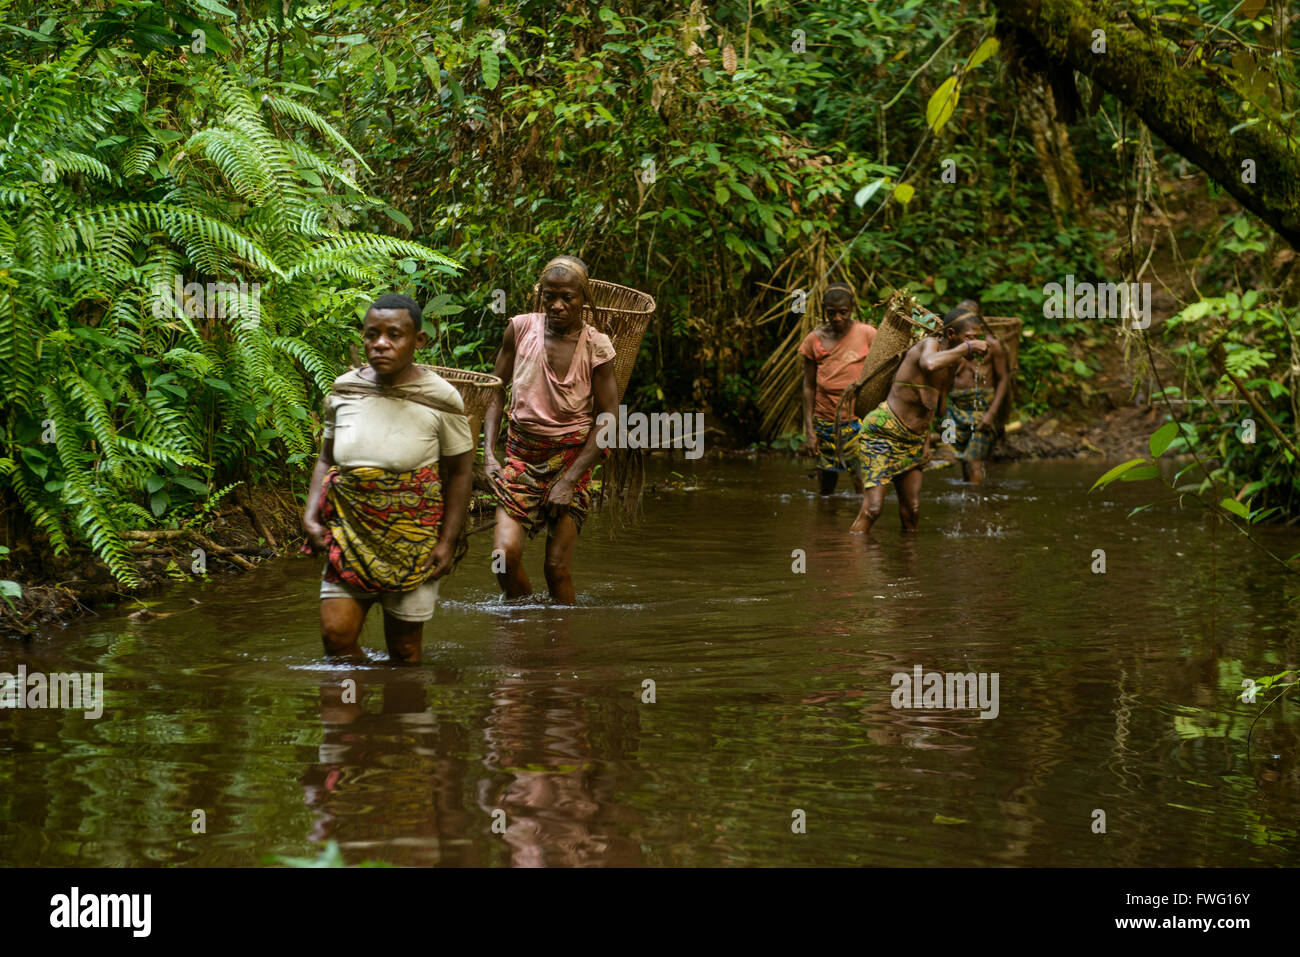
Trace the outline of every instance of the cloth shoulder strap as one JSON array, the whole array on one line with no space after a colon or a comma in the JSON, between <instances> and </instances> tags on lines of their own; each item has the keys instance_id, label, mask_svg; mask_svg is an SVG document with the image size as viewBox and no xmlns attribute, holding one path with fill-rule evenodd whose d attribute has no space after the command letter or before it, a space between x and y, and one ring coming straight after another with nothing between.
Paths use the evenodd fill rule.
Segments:
<instances>
[{"instance_id":1,"label":"cloth shoulder strap","mask_svg":"<svg viewBox=\"0 0 1300 957\"><path fill-rule=\"evenodd\" d=\"M414 402L438 411L452 414L465 415L463 409L456 408L450 403L437 399L419 391L386 386L380 384L361 381L356 381L340 384L335 382L330 394L342 397L357 397L378 396Z\"/></svg>"}]
</instances>

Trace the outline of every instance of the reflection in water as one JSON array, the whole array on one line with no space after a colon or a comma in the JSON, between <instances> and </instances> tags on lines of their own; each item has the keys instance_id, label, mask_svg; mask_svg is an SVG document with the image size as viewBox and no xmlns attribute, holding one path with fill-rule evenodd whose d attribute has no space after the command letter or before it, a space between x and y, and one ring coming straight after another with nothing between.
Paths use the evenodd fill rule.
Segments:
<instances>
[{"instance_id":1,"label":"reflection in water","mask_svg":"<svg viewBox=\"0 0 1300 957\"><path fill-rule=\"evenodd\" d=\"M352 672L320 686L320 716L323 732L317 763L308 766L301 779L305 804L317 815L307 839L314 841L337 840L345 851L355 849L366 857L378 856L396 864L432 863L469 865L480 863L465 842L456 840L471 824L462 799L465 770L465 729L458 721L431 712L425 683L410 672L371 669Z\"/></svg>"},{"instance_id":2,"label":"reflection in water","mask_svg":"<svg viewBox=\"0 0 1300 957\"><path fill-rule=\"evenodd\" d=\"M428 689L418 675L379 668L344 673L320 686L320 720L324 732L317 761L302 776L304 801L317 817L307 839L317 843L336 839L344 851L404 864L476 865L501 860L515 866L631 865L640 862L640 847L610 825L631 822L635 817L613 805L614 774L592 753L592 737L620 742L611 758L618 761L624 740L634 741L635 715L631 714L632 731L594 735L588 687L562 676L574 657L566 618L548 619L540 637L536 622L526 617L500 621L491 638L491 654L509 670L492 691L482 733L485 745L482 765L489 773L472 780L481 815L469 812L463 803L469 765L464 759L469 729L456 718L432 713ZM492 854L491 843L504 841L508 854ZM611 710L595 709L596 724Z\"/></svg>"},{"instance_id":3,"label":"reflection in water","mask_svg":"<svg viewBox=\"0 0 1300 957\"><path fill-rule=\"evenodd\" d=\"M650 497L643 525L613 537L593 520L574 571L588 585L575 607L501 602L490 572L490 540L472 540L469 559L446 583L419 668L333 664L319 657L315 563L289 560L165 596L148 623L109 613L20 642L0 642L0 670L104 672L105 712L98 722L60 711L0 711L0 862L34 865L256 865L269 854L310 855L336 839L347 861L441 866L630 865L1049 865L1280 866L1300 864L1300 709L1291 697L1270 706L1241 703L1242 680L1300 666L1300 625L1286 613L1300 588L1243 541L1161 506L1128 518L1145 491L1120 485L1088 495L1097 468L1080 462L1004 466L977 493L941 472L927 476L920 533L904 536L886 520L866 538L846 534L859 503L851 494L818 498L793 462L711 464L692 488ZM1000 714L892 708L892 674L924 671L1000 674ZM1300 551L1294 529L1257 532L1280 555ZM382 650L382 627L373 621L361 644ZM1091 573L1093 549L1107 550L1107 574ZM807 812L807 834L791 833L792 809ZM207 833L190 831L193 810L206 812ZM643 680L656 681L656 702L642 701ZM1106 813L1106 834L1091 829L1095 810Z\"/></svg>"},{"instance_id":4,"label":"reflection in water","mask_svg":"<svg viewBox=\"0 0 1300 957\"><path fill-rule=\"evenodd\" d=\"M500 811L504 811L504 839L510 848L509 863L515 866L549 866L632 865L640 862L640 847L611 826L631 821L633 816L615 806L612 795L616 776L607 766L607 760L621 760L622 753L609 754L598 761L591 745L600 711L593 717L588 702L595 697L581 682L560 677L575 663L570 621L563 617L547 621L540 636L534 622L520 618L501 622L491 639L493 658L508 664L510 675L500 680L494 690L485 728L486 750L484 765L491 774L478 780L479 805L502 826Z\"/></svg>"}]
</instances>

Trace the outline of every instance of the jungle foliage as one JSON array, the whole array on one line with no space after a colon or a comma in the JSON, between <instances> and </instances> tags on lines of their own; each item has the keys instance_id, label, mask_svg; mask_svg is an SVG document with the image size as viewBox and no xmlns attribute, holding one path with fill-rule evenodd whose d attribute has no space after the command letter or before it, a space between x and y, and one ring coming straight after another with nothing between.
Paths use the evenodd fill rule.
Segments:
<instances>
[{"instance_id":1,"label":"jungle foliage","mask_svg":"<svg viewBox=\"0 0 1300 957\"><path fill-rule=\"evenodd\" d=\"M1089 397L1098 343L1118 333L1093 321L1044 318L1042 286L1068 273L1121 280L1137 268L1130 228L1180 163L1111 98L1078 81L1094 110L1066 129L1049 85L995 38L994 7L971 2L541 2L244 2L0 2L0 387L5 390L0 489L10 510L6 535L28 522L59 552L85 541L125 583L135 578L122 530L191 520L209 499L238 483L299 478L313 456L321 392L345 364L363 305L381 291L409 292L424 302L435 347L423 360L486 369L508 315L529 308L536 269L558 250L583 256L596 276L646 289L660 301L627 401L714 413L742 437L763 438L761 406L781 398L760 386L764 361L815 320L817 283L845 278L860 288L865 307L903 285L936 310L973 296L992 314L1024 316L1020 400L1026 413L1067 406ZM1276 237L1248 217L1190 266L1205 298L1186 302L1163 336L1189 360L1183 395L1233 388L1208 358L1222 346L1283 431L1295 437L1294 283ZM1290 123L1289 67L1263 59L1266 42L1292 43L1263 5L1162 0L1139 8L1156 22L1219 24L1202 58L1268 74L1257 99ZM1287 450L1228 450L1217 462L1227 484L1262 481L1274 503L1294 512L1295 466ZM1188 412L1215 442L1215 405ZM790 308L798 290L811 293L812 313ZM1214 321L1231 330L1224 343L1206 332Z\"/></svg>"}]
</instances>

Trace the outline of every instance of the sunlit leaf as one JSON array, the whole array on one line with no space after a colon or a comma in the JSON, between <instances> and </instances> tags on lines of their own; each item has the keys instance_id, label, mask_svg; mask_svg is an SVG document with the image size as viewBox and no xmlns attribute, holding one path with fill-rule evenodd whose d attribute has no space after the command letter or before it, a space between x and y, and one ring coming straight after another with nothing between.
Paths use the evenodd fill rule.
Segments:
<instances>
[{"instance_id":1,"label":"sunlit leaf","mask_svg":"<svg viewBox=\"0 0 1300 957\"><path fill-rule=\"evenodd\" d=\"M431 81L436 91L441 89L441 77L440 68L436 59L432 56L426 54L421 57L421 62L427 75Z\"/></svg>"},{"instance_id":2,"label":"sunlit leaf","mask_svg":"<svg viewBox=\"0 0 1300 957\"><path fill-rule=\"evenodd\" d=\"M963 819L947 816L940 814L935 814L932 823L947 825L957 825L969 823L968 819Z\"/></svg>"},{"instance_id":3,"label":"sunlit leaf","mask_svg":"<svg viewBox=\"0 0 1300 957\"><path fill-rule=\"evenodd\" d=\"M953 76L944 81L932 95L927 105L926 112L926 122L936 134L948 120L955 109L959 94L957 78Z\"/></svg>"},{"instance_id":4,"label":"sunlit leaf","mask_svg":"<svg viewBox=\"0 0 1300 957\"><path fill-rule=\"evenodd\" d=\"M1220 503L1220 507L1242 518L1249 518L1249 510L1245 505L1231 498L1225 497Z\"/></svg>"},{"instance_id":5,"label":"sunlit leaf","mask_svg":"<svg viewBox=\"0 0 1300 957\"><path fill-rule=\"evenodd\" d=\"M995 37L989 37L980 44L971 56L967 63L967 69L973 69L983 63L998 51L1000 45L999 40Z\"/></svg>"},{"instance_id":6,"label":"sunlit leaf","mask_svg":"<svg viewBox=\"0 0 1300 957\"><path fill-rule=\"evenodd\" d=\"M1163 425L1152 434L1149 439L1149 447L1153 457L1158 458L1167 450L1169 446L1178 435L1179 429L1176 423L1171 422Z\"/></svg>"},{"instance_id":7,"label":"sunlit leaf","mask_svg":"<svg viewBox=\"0 0 1300 957\"><path fill-rule=\"evenodd\" d=\"M1130 482L1147 480L1157 478L1160 474L1158 466L1153 464L1134 468L1123 473L1120 477L1120 481Z\"/></svg>"},{"instance_id":8,"label":"sunlit leaf","mask_svg":"<svg viewBox=\"0 0 1300 957\"><path fill-rule=\"evenodd\" d=\"M1104 474L1095 482L1090 491L1107 486L1127 471L1148 461L1144 458L1135 458L1121 464L1108 471Z\"/></svg>"}]
</instances>

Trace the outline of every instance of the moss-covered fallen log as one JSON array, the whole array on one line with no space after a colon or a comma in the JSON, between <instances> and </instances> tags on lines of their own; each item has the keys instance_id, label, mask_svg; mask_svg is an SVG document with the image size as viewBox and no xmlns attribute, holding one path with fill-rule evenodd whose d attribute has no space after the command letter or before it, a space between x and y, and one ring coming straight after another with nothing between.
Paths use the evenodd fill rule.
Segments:
<instances>
[{"instance_id":1,"label":"moss-covered fallen log","mask_svg":"<svg viewBox=\"0 0 1300 957\"><path fill-rule=\"evenodd\" d=\"M1300 155L1293 138L1265 121L1243 126L1246 118L1215 90L1206 71L1178 61L1173 54L1181 51L1168 40L1115 21L1100 5L1082 0L993 0L998 13L998 33L1025 59L1048 65L1065 65L1084 74L1131 109L1172 148L1204 170L1244 206L1277 231L1295 248L1300 249Z\"/></svg>"}]
</instances>

